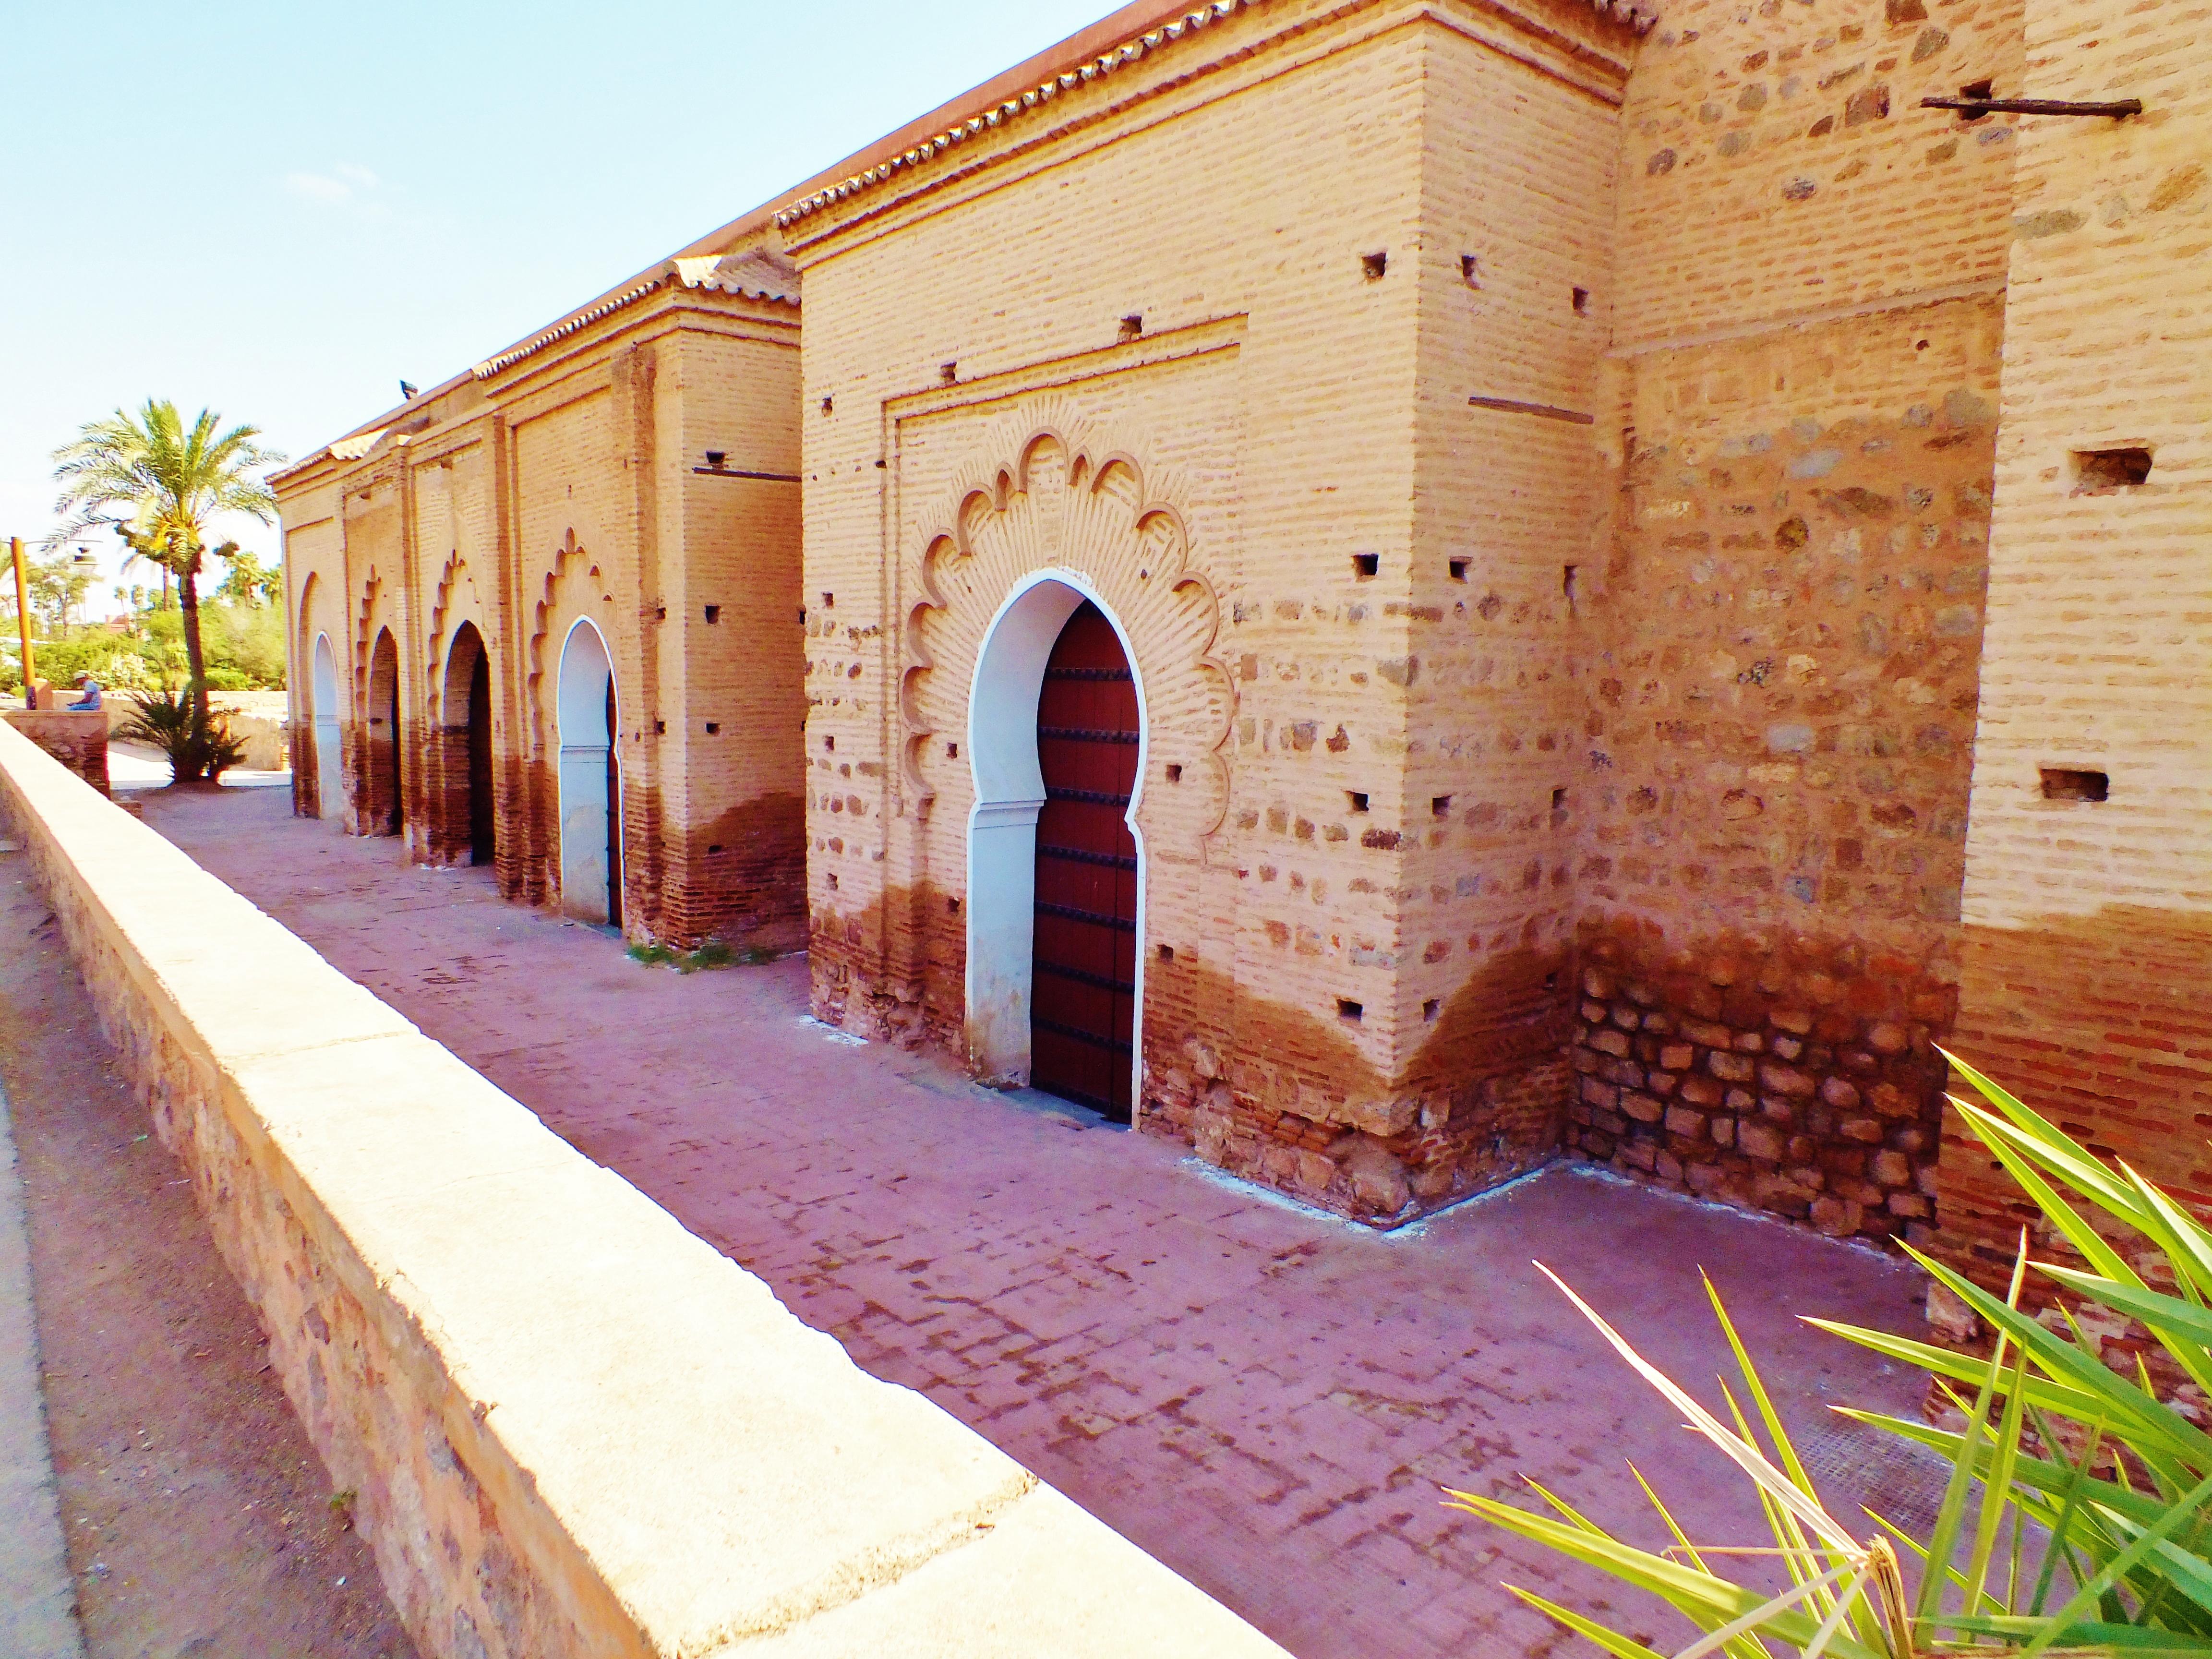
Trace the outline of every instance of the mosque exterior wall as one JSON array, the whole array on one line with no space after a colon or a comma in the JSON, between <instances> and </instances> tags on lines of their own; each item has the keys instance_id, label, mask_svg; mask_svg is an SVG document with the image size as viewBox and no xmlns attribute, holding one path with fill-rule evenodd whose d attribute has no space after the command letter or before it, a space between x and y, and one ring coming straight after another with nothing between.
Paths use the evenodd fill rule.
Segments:
<instances>
[{"instance_id":1,"label":"mosque exterior wall","mask_svg":"<svg viewBox=\"0 0 2212 1659\"><path fill-rule=\"evenodd\" d=\"M1112 620L1141 696L1133 1074L1139 1124L1224 1169L1379 1225L1406 1220L1560 1154L1869 1240L1903 1237L1991 1273L2011 1217L2001 1185L1944 1115L1945 1046L2004 1073L2076 1131L2212 1202L2191 1126L2207 1106L2204 599L2212 533L2203 472L2204 47L2178 9L2051 0L1672 0L1654 9L1575 0L1228 0L1183 15L1137 6L902 134L549 333L290 471L282 483L298 663L335 647L337 725L295 673L298 803L377 833L397 799L416 857L465 856L466 716L454 710L457 640L489 654L501 892L561 905L562 783L596 762L557 730L560 653L580 618L603 636L620 696L622 922L633 939L809 946L817 1015L873 1037L941 1047L999 1084L1026 1079L1024 967L1006 956L1007 836L1037 814L1009 782L1000 648L1044 583ZM1956 117L1917 105L1987 81L1998 96L2144 97L2143 118Z\"/></svg>"},{"instance_id":2,"label":"mosque exterior wall","mask_svg":"<svg viewBox=\"0 0 2212 1659\"><path fill-rule=\"evenodd\" d=\"M787 243L805 274L811 889L817 1012L859 1029L975 1051L970 844L978 769L968 696L994 617L1025 576L1063 570L1127 630L1149 723L1134 819L1145 863L1139 1122L1226 1169L1374 1221L1405 1218L1553 1157L1569 1093L1570 863L1542 755L1576 731L1558 574L1560 526L1587 538L1592 468L1587 424L1470 408L1468 397L1586 410L1606 328L1584 296L1607 289L1614 113L1632 34L1583 7L1494 9L1251 7L1177 52L1064 95L1042 134L986 168L973 161L787 225ZM1497 587L1515 595L1502 621L1480 607Z\"/></svg>"},{"instance_id":3,"label":"mosque exterior wall","mask_svg":"<svg viewBox=\"0 0 2212 1659\"><path fill-rule=\"evenodd\" d=\"M746 946L786 949L802 942L798 836L798 601L795 304L677 291L631 306L620 317L441 396L345 456L325 454L279 481L297 659L310 663L318 635L330 638L340 665L336 711L316 709L312 675L294 675L298 805L313 813L320 802L316 720L338 720L349 830L389 834L393 785L376 645L389 632L398 655L399 829L413 857L438 863L470 859L469 679L456 665L456 641L488 655L496 873L502 895L529 904L562 904L560 665L580 621L602 636L615 684L621 924L632 937L690 947L713 938Z\"/></svg>"}]
</instances>

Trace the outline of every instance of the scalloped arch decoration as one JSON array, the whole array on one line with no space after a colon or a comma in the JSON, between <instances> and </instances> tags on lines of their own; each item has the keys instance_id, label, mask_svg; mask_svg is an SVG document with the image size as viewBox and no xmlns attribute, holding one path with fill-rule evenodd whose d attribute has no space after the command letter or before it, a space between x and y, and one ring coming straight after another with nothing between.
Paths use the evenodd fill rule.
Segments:
<instances>
[{"instance_id":1,"label":"scalloped arch decoration","mask_svg":"<svg viewBox=\"0 0 2212 1659\"><path fill-rule=\"evenodd\" d=\"M325 623L319 629L317 614L326 604L325 597L329 586L319 571L309 570L298 590L298 600L293 624L293 663L304 664L311 659L313 641L318 632L333 631L330 623ZM319 709L313 711L318 717L328 717L331 711Z\"/></svg>"},{"instance_id":2,"label":"scalloped arch decoration","mask_svg":"<svg viewBox=\"0 0 2212 1659\"><path fill-rule=\"evenodd\" d=\"M550 713L544 693L549 683L548 641L556 630L564 640L569 626L579 617L587 617L594 623L611 654L618 648L610 607L602 592L602 573L587 547L579 542L573 526L565 531L532 610L526 695L535 752L543 753L547 742Z\"/></svg>"},{"instance_id":3,"label":"scalloped arch decoration","mask_svg":"<svg viewBox=\"0 0 2212 1659\"><path fill-rule=\"evenodd\" d=\"M429 644L423 665L426 703L441 722L445 717L442 704L447 656L451 642L463 622L472 622L489 647L493 637L486 611L466 558L457 552L448 557L435 588L431 611Z\"/></svg>"},{"instance_id":4,"label":"scalloped arch decoration","mask_svg":"<svg viewBox=\"0 0 2212 1659\"><path fill-rule=\"evenodd\" d=\"M370 654L380 628L392 626L396 640L399 632L392 620L385 615L384 581L376 566L371 563L363 577L352 623L352 708L362 709L367 706Z\"/></svg>"},{"instance_id":5,"label":"scalloped arch decoration","mask_svg":"<svg viewBox=\"0 0 2212 1659\"><path fill-rule=\"evenodd\" d=\"M1227 813L1230 779L1226 747L1237 703L1232 675L1213 655L1222 610L1212 580L1196 564L1174 479L1149 477L1132 449L1106 444L1060 410L1002 418L978 447L980 458L955 475L945 519L921 532L914 602L903 620L903 661L898 690L903 779L911 798L924 812L940 793L965 804L973 795L967 768L946 751L967 726L967 701L986 630L1014 584L1035 571L1066 575L1121 621L1133 647L1147 701L1148 769L1139 810L1148 842L1168 857L1197 858ZM1153 787L1169 766L1180 768L1181 781L1169 789Z\"/></svg>"}]
</instances>

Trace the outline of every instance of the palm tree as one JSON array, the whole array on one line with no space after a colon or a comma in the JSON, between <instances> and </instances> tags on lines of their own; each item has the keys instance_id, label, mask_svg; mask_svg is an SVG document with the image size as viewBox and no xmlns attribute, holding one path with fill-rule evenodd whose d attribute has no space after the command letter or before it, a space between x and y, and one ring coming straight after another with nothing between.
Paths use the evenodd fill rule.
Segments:
<instances>
[{"instance_id":1,"label":"palm tree","mask_svg":"<svg viewBox=\"0 0 2212 1659\"><path fill-rule=\"evenodd\" d=\"M206 545L207 525L219 513L240 513L267 523L276 514L275 493L257 471L286 459L255 442L260 429L243 424L222 432L218 414L204 409L187 428L173 402L152 398L135 415L118 410L110 417L85 423L77 439L55 452L56 477L66 485L56 511L72 516L47 542L52 546L99 526L112 528L136 558L143 558L176 575L194 710L204 728L209 717L196 582L207 552L227 560L238 553L236 543Z\"/></svg>"}]
</instances>

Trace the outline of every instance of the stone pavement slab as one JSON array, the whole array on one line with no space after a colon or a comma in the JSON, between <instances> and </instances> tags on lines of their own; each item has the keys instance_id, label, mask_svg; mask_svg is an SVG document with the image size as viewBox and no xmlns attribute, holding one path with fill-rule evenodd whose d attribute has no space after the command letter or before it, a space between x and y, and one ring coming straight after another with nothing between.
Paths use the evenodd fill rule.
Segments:
<instances>
[{"instance_id":1,"label":"stone pavement slab","mask_svg":"<svg viewBox=\"0 0 2212 1659\"><path fill-rule=\"evenodd\" d=\"M23 1199L5 1091L0 1088L0 1653L10 1659L82 1659L83 1650L74 1589L64 1545L47 1431L33 1311Z\"/></svg>"},{"instance_id":2,"label":"stone pavement slab","mask_svg":"<svg viewBox=\"0 0 2212 1659\"><path fill-rule=\"evenodd\" d=\"M607 933L501 902L485 871L408 867L397 844L291 817L281 791L148 797L146 820L695 1231L763 1278L800 1318L837 1338L866 1370L927 1394L1111 1526L1307 1659L1413 1659L1545 1651L1566 1638L1504 1589L1510 1583L1584 1604L1615 1595L1607 1583L1499 1536L1441 1503L1444 1485L1504 1494L1531 1475L1623 1531L1662 1541L1626 1464L1632 1455L1702 1541L1759 1542L1756 1503L1534 1272L1532 1257L1554 1267L1663 1367L1699 1389L1728 1363L1698 1275L1709 1269L1820 1466L1839 1472L1828 1498L1842 1514L1869 1498L1908 1515L1928 1504L1935 1474L1826 1412L1831 1402L1911 1412L1920 1379L1802 1327L1800 1313L1909 1330L1918 1325L1917 1273L1873 1252L1565 1165L1386 1237L1223 1178L1166 1142L1110 1129L1046 1097L981 1091L934 1057L843 1039L809 1020L802 960L684 976L632 963ZM1676 1627L1655 1612L1639 1634Z\"/></svg>"}]
</instances>

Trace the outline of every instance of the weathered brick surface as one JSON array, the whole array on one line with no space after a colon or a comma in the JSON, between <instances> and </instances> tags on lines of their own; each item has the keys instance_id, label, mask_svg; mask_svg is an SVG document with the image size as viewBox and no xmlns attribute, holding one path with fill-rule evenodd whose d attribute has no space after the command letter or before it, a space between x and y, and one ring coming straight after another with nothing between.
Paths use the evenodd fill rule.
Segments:
<instances>
[{"instance_id":1,"label":"weathered brick surface","mask_svg":"<svg viewBox=\"0 0 2212 1659\"><path fill-rule=\"evenodd\" d=\"M2028 77L2037 96L2142 99L2148 113L2127 123L2045 118L2023 124L2014 195L1990 605L1964 896L1963 1009L1956 1047L2077 1134L2201 1206L2212 1205L2205 1142L2212 1112L2212 325L2204 269L2212 216L2212 83L2205 74L2206 8L2029 0L2025 33ZM2018 1204L1984 1152L1954 1125L1945 1152L1942 1198L1945 1252L1986 1279L2010 1264ZM2152 470L2141 485L2105 486L2075 465L2075 453L2123 445L2149 449ZM2045 798L2042 768L2098 770L2110 780L2105 801Z\"/></svg>"}]
</instances>

